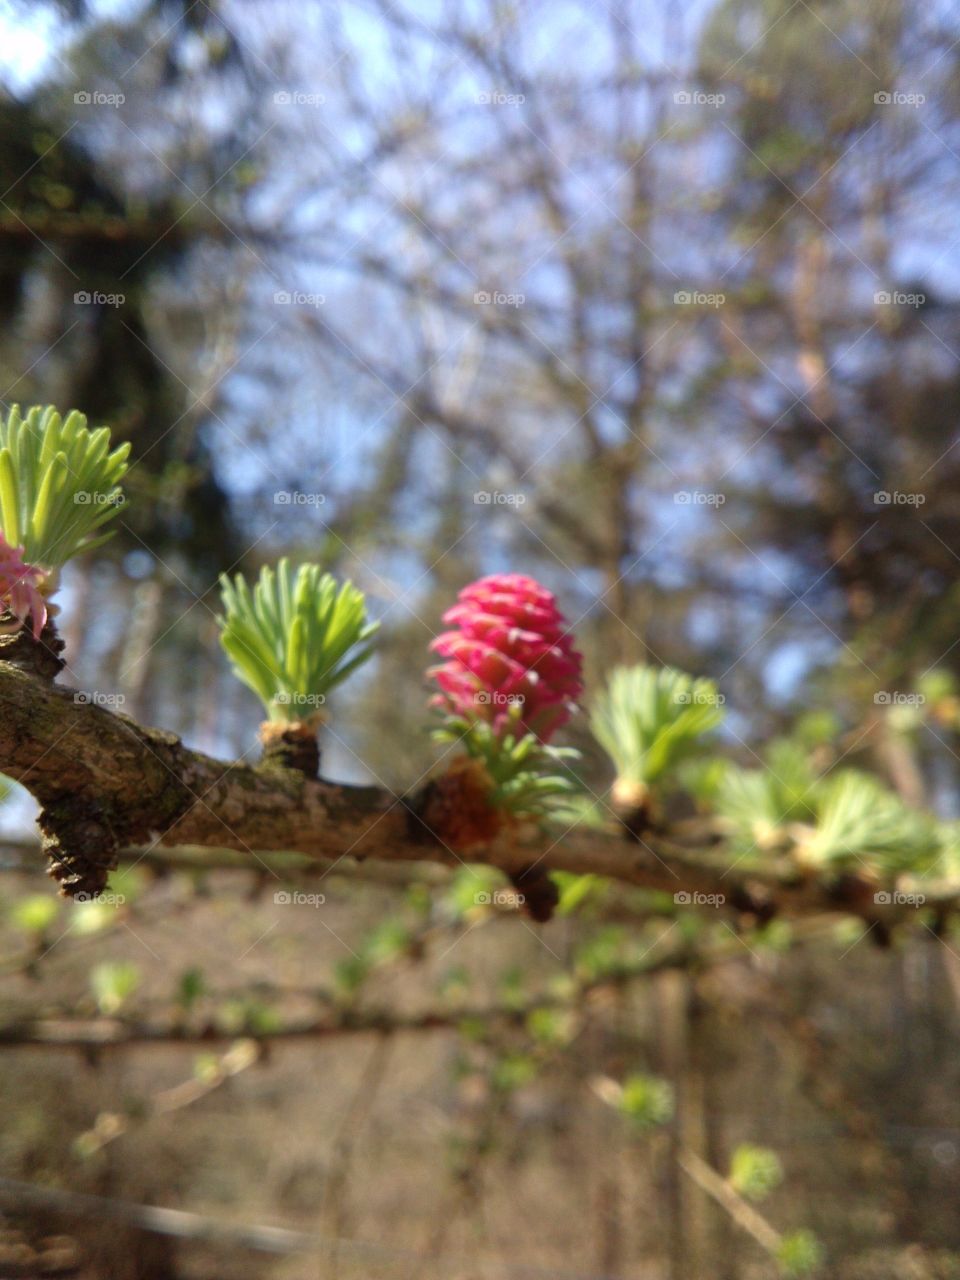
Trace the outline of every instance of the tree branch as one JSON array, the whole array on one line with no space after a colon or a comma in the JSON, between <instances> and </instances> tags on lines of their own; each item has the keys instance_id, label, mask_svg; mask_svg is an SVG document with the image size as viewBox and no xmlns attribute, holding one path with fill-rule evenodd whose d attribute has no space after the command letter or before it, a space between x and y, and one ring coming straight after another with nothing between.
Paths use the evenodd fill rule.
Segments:
<instances>
[{"instance_id":1,"label":"tree branch","mask_svg":"<svg viewBox=\"0 0 960 1280\"><path fill-rule=\"evenodd\" d=\"M379 787L345 785L311 778L272 763L223 762L186 747L175 734L143 726L93 703L76 701L74 694L10 662L0 661L0 768L32 793L42 809L38 821L51 874L68 894L100 892L123 847L134 845L190 846L239 852L256 868L258 853L298 853L313 859L372 858L391 863L483 863L503 870L520 888L549 872L591 873L655 891L711 895L731 909L764 913L845 910L873 920L875 881L857 876L818 878L785 860L743 871L731 865L720 847L694 848L653 832L637 834L579 826L567 831L517 830L468 848L452 847L430 817L430 783L417 794L401 797ZM894 923L903 910L894 905L882 908L884 921Z\"/></svg>"}]
</instances>

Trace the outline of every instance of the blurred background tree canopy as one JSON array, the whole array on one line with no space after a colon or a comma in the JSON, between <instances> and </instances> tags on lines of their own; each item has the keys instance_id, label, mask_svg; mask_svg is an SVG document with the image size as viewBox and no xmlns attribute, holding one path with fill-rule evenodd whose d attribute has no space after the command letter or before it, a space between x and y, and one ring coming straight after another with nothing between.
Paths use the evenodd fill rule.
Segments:
<instances>
[{"instance_id":1,"label":"blurred background tree canopy","mask_svg":"<svg viewBox=\"0 0 960 1280\"><path fill-rule=\"evenodd\" d=\"M884 776L906 800L958 817L960 411L960 35L957 4L870 0L604 0L598 3L396 0L10 3L0 5L0 400L76 407L134 444L127 499L111 544L68 570L62 606L70 685L122 694L125 710L223 756L256 752L256 703L228 674L216 642L216 577L285 555L314 560L363 587L383 628L376 661L337 703L323 746L329 776L405 788L430 768L425 651L457 589L486 571L528 572L556 591L587 658L588 691L618 661L667 663L717 680L727 700L726 743L749 766L772 736ZM853 935L797 950L787 928L740 939L726 925L679 923L648 895L599 894L542 931L476 908L476 885L341 883L323 911L274 912L270 884L193 871L153 881L142 866L124 882L125 915L44 915L42 884L10 852L0 1018L145 1002L176 1022L205 1000L220 1029L262 1034L316 1002L352 1006L376 980L376 1004L413 1017L426 997L465 985L513 1011L506 1023L279 1044L269 1067L141 1045L83 1059L51 1048L9 1047L0 1067L11 1120L0 1171L57 1186L396 1246L382 1256L333 1248L321 1274L684 1276L960 1276L956 954L919 937L882 952ZM143 1230L63 1220L109 1275L317 1275L299 1259L175 1246ZM598 791L610 782L581 722L567 731ZM782 1238L762 1240L741 1220L756 1188ZM11 849L29 825L29 805L15 792L6 807ZM645 977L646 955L674 927L670 966ZM888 706L898 691L926 690L926 713Z\"/></svg>"}]
</instances>

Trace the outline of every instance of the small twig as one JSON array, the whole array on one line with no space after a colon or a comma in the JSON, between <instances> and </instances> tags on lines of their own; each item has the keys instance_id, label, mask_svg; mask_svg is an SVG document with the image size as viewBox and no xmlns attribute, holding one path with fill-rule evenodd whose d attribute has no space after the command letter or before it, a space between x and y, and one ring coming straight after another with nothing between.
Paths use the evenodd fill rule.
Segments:
<instances>
[{"instance_id":1,"label":"small twig","mask_svg":"<svg viewBox=\"0 0 960 1280\"><path fill-rule=\"evenodd\" d=\"M134 1018L108 1017L85 1019L47 1017L8 1023L0 1028L0 1046L77 1048L104 1050L145 1043L170 1046L188 1046L236 1039L239 1033L259 1041L330 1038L353 1034L419 1032L457 1029L466 1022L521 1024L537 1008L572 1008L577 1001L598 990L621 987L664 970L707 967L731 960L739 962L749 958L739 937L732 936L699 952L684 942L663 951L657 943L639 959L595 977L582 978L563 996L536 994L521 1003L504 1006L470 1006L431 1010L402 1017L387 1009L363 1009L348 1008L290 1022L267 1031L225 1029L210 1021L191 1027L180 1021L145 1021ZM835 924L829 918L804 922L803 936L806 941L829 936ZM318 990L312 994L320 999L325 994Z\"/></svg>"},{"instance_id":2,"label":"small twig","mask_svg":"<svg viewBox=\"0 0 960 1280\"><path fill-rule=\"evenodd\" d=\"M386 1069L393 1043L391 1036L386 1033L380 1035L368 1059L334 1139L331 1163L331 1172L324 1200L322 1223L328 1228L334 1243L330 1251L328 1271L331 1280L335 1280L339 1274L340 1254L336 1242L340 1237L345 1225L345 1196L352 1163L353 1149L358 1135L372 1108Z\"/></svg>"},{"instance_id":3,"label":"small twig","mask_svg":"<svg viewBox=\"0 0 960 1280\"><path fill-rule=\"evenodd\" d=\"M245 1226L224 1222L187 1211L140 1204L91 1194L41 1186L0 1176L0 1203L19 1213L29 1209L66 1214L74 1217L112 1220L156 1234L273 1254L324 1252L334 1247L357 1258L365 1257L398 1262L419 1262L424 1269L435 1263L416 1250L365 1241L345 1239L334 1241L316 1234L265 1225ZM484 1264L484 1275L505 1279L522 1276L529 1280L596 1280L579 1272L489 1260L484 1263L473 1256L468 1260L472 1269ZM462 1273L467 1261L461 1256L445 1255L439 1261L437 1274Z\"/></svg>"},{"instance_id":4,"label":"small twig","mask_svg":"<svg viewBox=\"0 0 960 1280\"><path fill-rule=\"evenodd\" d=\"M155 1095L148 1110L136 1118L118 1113L104 1112L99 1115L93 1127L79 1136L76 1142L77 1150L84 1156L92 1155L131 1130L136 1125L141 1125L155 1116L184 1109L221 1087L226 1081L254 1064L259 1056L259 1048L251 1039L240 1039L222 1056L214 1068L203 1076L193 1076L174 1087L161 1091Z\"/></svg>"},{"instance_id":5,"label":"small twig","mask_svg":"<svg viewBox=\"0 0 960 1280\"><path fill-rule=\"evenodd\" d=\"M756 1240L770 1255L776 1257L779 1253L783 1238L767 1220L737 1192L730 1182L715 1171L693 1151L683 1149L677 1157L679 1165L692 1180L729 1214L733 1221Z\"/></svg>"}]
</instances>

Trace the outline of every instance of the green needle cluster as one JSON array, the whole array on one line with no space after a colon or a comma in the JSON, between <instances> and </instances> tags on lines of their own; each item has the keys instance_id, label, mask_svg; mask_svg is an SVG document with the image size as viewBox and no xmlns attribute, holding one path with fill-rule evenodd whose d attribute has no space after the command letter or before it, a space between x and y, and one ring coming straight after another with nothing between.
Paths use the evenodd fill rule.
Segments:
<instances>
[{"instance_id":1,"label":"green needle cluster","mask_svg":"<svg viewBox=\"0 0 960 1280\"><path fill-rule=\"evenodd\" d=\"M124 498L119 483L127 470L129 443L110 451L110 432L106 427L90 431L84 415L74 410L63 419L54 407L31 407L23 418L17 405L12 407L5 422L0 421L0 521L4 538L11 547L22 547L25 562L54 572L78 552L100 546L111 534L95 534L116 515Z\"/></svg>"},{"instance_id":2,"label":"green needle cluster","mask_svg":"<svg viewBox=\"0 0 960 1280\"><path fill-rule=\"evenodd\" d=\"M648 786L660 778L695 746L700 736L720 723L723 717L722 701L713 682L707 679L698 679L669 667L660 669L640 664L613 669L607 687L595 698L591 719L592 733L614 762L618 779L637 786Z\"/></svg>"},{"instance_id":3,"label":"green needle cluster","mask_svg":"<svg viewBox=\"0 0 960 1280\"><path fill-rule=\"evenodd\" d=\"M469 721L460 717L448 717L443 728L433 731L435 741L460 745L470 756L481 761L494 786L491 796L492 805L518 817L537 819L547 817L556 809L558 798L577 794L578 788L565 771L564 762L579 760L579 751L545 745L533 734L521 734L520 729L521 708L517 706L512 711L512 727L505 733L482 721Z\"/></svg>"},{"instance_id":4,"label":"green needle cluster","mask_svg":"<svg viewBox=\"0 0 960 1280\"><path fill-rule=\"evenodd\" d=\"M328 692L343 681L372 655L372 647L367 642L380 625L368 622L364 594L350 582L339 583L316 564L304 564L294 571L286 558L274 569L265 565L252 591L242 575L220 578L224 615L220 620L222 645L238 678L259 696L270 720L283 722L309 718L324 701Z\"/></svg>"}]
</instances>

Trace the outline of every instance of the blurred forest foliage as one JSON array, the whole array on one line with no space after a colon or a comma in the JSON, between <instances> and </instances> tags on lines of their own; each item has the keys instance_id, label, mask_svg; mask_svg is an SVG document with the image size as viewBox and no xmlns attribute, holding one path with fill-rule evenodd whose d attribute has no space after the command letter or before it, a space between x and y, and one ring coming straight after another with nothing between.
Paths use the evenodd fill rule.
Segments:
<instances>
[{"instance_id":1,"label":"blurred forest foliage","mask_svg":"<svg viewBox=\"0 0 960 1280\"><path fill-rule=\"evenodd\" d=\"M286 3L282 0L71 3L0 7L0 400L76 407L134 444L126 510L105 550L67 572L62 618L70 685L123 695L123 710L226 757L257 751L255 700L229 677L215 639L216 576L285 555L313 559L363 587L383 628L376 663L335 705L323 742L327 775L408 788L432 765L423 668L444 607L478 573L522 570L555 589L587 658L588 691L616 661L668 663L720 681L732 754L754 766L771 737L882 775L910 802L958 817L960 291L960 34L956 4L880 0L659 0ZM957 952L918 930L886 951L821 921L808 939L784 925L743 935L643 894L599 892L538 931L476 901L476 883L433 876L388 886L345 876L304 887L327 895L324 910L273 904L274 881L227 871L154 877L146 863L116 882L123 910L57 905L16 848L30 813L11 797L0 948L0 1023L131 1008L145 1025L207 1025L259 1039L311 1017L386 1009L411 1020L442 1003L448 1026L278 1037L268 1061L145 1043L99 1051L5 1043L0 1175L230 1219L379 1242L324 1251L323 1276L870 1277L960 1277ZM105 1218L55 1221L109 1276L315 1276L318 1261L175 1243ZM683 1164L700 1160L780 1233L764 1243ZM611 781L581 723L568 731L600 793ZM21 1212L9 1248L36 1249L52 1218ZM786 1176L763 1179L770 1148Z\"/></svg>"}]
</instances>

